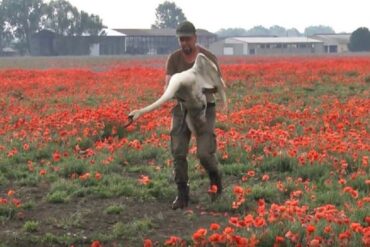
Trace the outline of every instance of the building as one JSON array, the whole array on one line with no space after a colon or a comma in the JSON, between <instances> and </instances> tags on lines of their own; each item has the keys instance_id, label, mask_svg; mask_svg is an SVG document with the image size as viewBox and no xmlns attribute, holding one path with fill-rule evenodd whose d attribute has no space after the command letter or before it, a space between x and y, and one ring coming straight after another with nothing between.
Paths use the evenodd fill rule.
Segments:
<instances>
[{"instance_id":1,"label":"building","mask_svg":"<svg viewBox=\"0 0 370 247\"><path fill-rule=\"evenodd\" d=\"M104 29L99 35L93 36L79 35L81 36L65 36L56 34L53 30L48 29L44 29L31 36L31 55L36 56L80 55L89 55L93 56L106 55L123 55L127 54L134 55L146 55L167 54L179 48L178 40L177 39L175 29ZM197 29L198 43L207 48L209 45L217 40L217 36L205 30Z\"/></svg>"},{"instance_id":2,"label":"building","mask_svg":"<svg viewBox=\"0 0 370 247\"><path fill-rule=\"evenodd\" d=\"M160 54L167 54L179 48L178 42L175 29L113 29L116 31L125 35L126 37L126 41L125 52L128 54L147 54L151 55ZM214 34L202 29L198 29L197 32L198 43L208 49L209 45L217 40L217 36Z\"/></svg>"},{"instance_id":3,"label":"building","mask_svg":"<svg viewBox=\"0 0 370 247\"><path fill-rule=\"evenodd\" d=\"M15 56L19 55L18 51L11 47L5 47L1 49L0 56L6 56L8 57Z\"/></svg>"},{"instance_id":4,"label":"building","mask_svg":"<svg viewBox=\"0 0 370 247\"><path fill-rule=\"evenodd\" d=\"M318 34L311 37L315 39L322 41L324 46L324 52L327 53L344 53L349 52L348 43L349 45L351 34Z\"/></svg>"},{"instance_id":5,"label":"building","mask_svg":"<svg viewBox=\"0 0 370 247\"><path fill-rule=\"evenodd\" d=\"M31 55L36 56L47 56L70 55L90 55L94 56L103 55L118 55L125 54L125 35L115 32L113 35L112 32L103 35L89 36L65 36L56 34L53 30L45 29L34 34L31 38L30 47L31 45Z\"/></svg>"},{"instance_id":6,"label":"building","mask_svg":"<svg viewBox=\"0 0 370 247\"><path fill-rule=\"evenodd\" d=\"M44 29L40 31L31 36L30 43L30 49L31 55L40 56L52 56L57 55L56 39L57 35L56 34L53 30L49 29Z\"/></svg>"},{"instance_id":7,"label":"building","mask_svg":"<svg viewBox=\"0 0 370 247\"><path fill-rule=\"evenodd\" d=\"M210 45L210 50L217 55L273 55L296 54L298 55L303 54L308 54L323 53L324 49L323 45L323 41L306 37L231 37L216 42Z\"/></svg>"}]
</instances>

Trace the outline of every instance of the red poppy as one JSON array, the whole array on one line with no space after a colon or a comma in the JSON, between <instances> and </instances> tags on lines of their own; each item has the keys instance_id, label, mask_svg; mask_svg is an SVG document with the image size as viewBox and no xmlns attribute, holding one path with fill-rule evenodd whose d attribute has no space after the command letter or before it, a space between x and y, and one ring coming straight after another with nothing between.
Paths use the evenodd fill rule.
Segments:
<instances>
[{"instance_id":1,"label":"red poppy","mask_svg":"<svg viewBox=\"0 0 370 247\"><path fill-rule=\"evenodd\" d=\"M146 185L148 185L151 181L149 177L150 176L140 175L140 178L138 180L139 184Z\"/></svg>"},{"instance_id":2,"label":"red poppy","mask_svg":"<svg viewBox=\"0 0 370 247\"><path fill-rule=\"evenodd\" d=\"M144 239L143 247L152 247L153 245L152 240L148 239Z\"/></svg>"},{"instance_id":3,"label":"red poppy","mask_svg":"<svg viewBox=\"0 0 370 247\"><path fill-rule=\"evenodd\" d=\"M308 225L306 228L307 233L310 234L314 232L316 228L316 227L312 225Z\"/></svg>"},{"instance_id":4,"label":"red poppy","mask_svg":"<svg viewBox=\"0 0 370 247\"><path fill-rule=\"evenodd\" d=\"M203 228L200 228L193 234L192 239L196 242L203 240L204 240L207 233L207 229Z\"/></svg>"},{"instance_id":5,"label":"red poppy","mask_svg":"<svg viewBox=\"0 0 370 247\"><path fill-rule=\"evenodd\" d=\"M217 185L211 185L209 189L208 188L208 193L214 194L217 193L218 190Z\"/></svg>"},{"instance_id":6,"label":"red poppy","mask_svg":"<svg viewBox=\"0 0 370 247\"><path fill-rule=\"evenodd\" d=\"M210 230L215 231L219 230L220 229L220 225L216 223L211 223L210 228Z\"/></svg>"},{"instance_id":7,"label":"red poppy","mask_svg":"<svg viewBox=\"0 0 370 247\"><path fill-rule=\"evenodd\" d=\"M208 240L212 243L219 243L223 242L223 238L221 234L217 233L213 233L212 235L208 237Z\"/></svg>"},{"instance_id":8,"label":"red poppy","mask_svg":"<svg viewBox=\"0 0 370 247\"><path fill-rule=\"evenodd\" d=\"M96 240L92 242L91 247L102 247L103 246L100 242L99 240Z\"/></svg>"}]
</instances>

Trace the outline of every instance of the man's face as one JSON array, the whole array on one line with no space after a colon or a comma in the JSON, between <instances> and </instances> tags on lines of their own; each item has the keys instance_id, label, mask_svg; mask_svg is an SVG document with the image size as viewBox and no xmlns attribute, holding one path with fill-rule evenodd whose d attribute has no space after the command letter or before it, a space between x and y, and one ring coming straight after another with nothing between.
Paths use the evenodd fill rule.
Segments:
<instances>
[{"instance_id":1,"label":"man's face","mask_svg":"<svg viewBox=\"0 0 370 247\"><path fill-rule=\"evenodd\" d=\"M180 36L179 39L179 43L182 50L186 55L189 55L195 50L196 46L196 35L192 35L194 36Z\"/></svg>"}]
</instances>

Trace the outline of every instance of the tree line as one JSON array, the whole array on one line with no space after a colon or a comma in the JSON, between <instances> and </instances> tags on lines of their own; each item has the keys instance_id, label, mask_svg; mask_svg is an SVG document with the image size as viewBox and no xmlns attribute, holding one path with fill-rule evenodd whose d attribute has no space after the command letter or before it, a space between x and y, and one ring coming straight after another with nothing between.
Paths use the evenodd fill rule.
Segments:
<instances>
[{"instance_id":1,"label":"tree line","mask_svg":"<svg viewBox=\"0 0 370 247\"><path fill-rule=\"evenodd\" d=\"M43 29L52 29L56 34L65 35L83 35L81 34L96 35L104 27L102 19L97 15L91 14L77 9L66 0L53 0L47 3L43 0L0 0L0 52L3 47L9 46L12 43L15 48L23 54L30 54L30 41L33 34Z\"/></svg>"},{"instance_id":2,"label":"tree line","mask_svg":"<svg viewBox=\"0 0 370 247\"><path fill-rule=\"evenodd\" d=\"M334 29L329 26L319 25L306 27L303 33L301 33L295 28L287 29L281 26L275 25L268 28L259 25L248 30L243 28L233 28L221 29L215 33L221 38L241 36L266 36L287 37L312 36L316 34L335 34ZM174 2L166 1L158 6L156 9L156 20L152 27L153 28L176 28L179 24L187 19L181 8L179 8ZM350 41L348 47L350 51L370 51L370 32L368 28L364 27L360 27L353 32L350 37Z\"/></svg>"},{"instance_id":3,"label":"tree line","mask_svg":"<svg viewBox=\"0 0 370 247\"><path fill-rule=\"evenodd\" d=\"M329 26L317 25L319 26L310 26L305 29L304 33L300 33L296 28L287 29L281 26L275 25L267 28L260 25L252 28L248 30L243 28L223 28L215 33L220 37L250 36L274 36L283 37L290 36L294 37L301 36L309 36L320 33L333 34L336 32ZM154 24L152 24L152 28L176 28L179 24L187 19L181 8L177 6L174 2L166 1L156 7L156 19Z\"/></svg>"},{"instance_id":4,"label":"tree line","mask_svg":"<svg viewBox=\"0 0 370 247\"><path fill-rule=\"evenodd\" d=\"M336 32L330 26L326 26L322 25L306 27L303 33L300 33L298 29L294 28L287 29L281 26L277 25L272 26L269 28L260 25L251 28L251 29L238 28L234 28L220 29L217 33L219 37L246 36L266 36L289 37L310 36L321 33L329 34L333 34Z\"/></svg>"}]
</instances>

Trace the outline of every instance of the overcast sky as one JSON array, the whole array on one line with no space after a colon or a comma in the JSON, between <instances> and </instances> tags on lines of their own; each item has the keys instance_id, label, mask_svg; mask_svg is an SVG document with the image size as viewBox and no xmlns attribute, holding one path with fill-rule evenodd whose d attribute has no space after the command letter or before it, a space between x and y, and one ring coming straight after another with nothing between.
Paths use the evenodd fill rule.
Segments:
<instances>
[{"instance_id":1,"label":"overcast sky","mask_svg":"<svg viewBox=\"0 0 370 247\"><path fill-rule=\"evenodd\" d=\"M208 31L215 32L222 28L234 28L238 27L242 28L249 29L257 25L261 25L267 28L273 25L278 25L288 28L296 27L302 34L306 27L313 25L323 25L332 27L337 32L352 32L359 27L366 27L370 28L370 17L368 5L366 0L341 0L337 1L315 0L304 1L294 0L256 0L252 1L240 0L174 0L175 4L182 9L187 19L192 22L198 28L207 29ZM74 6L91 14L97 14L103 19L103 23L110 28L149 28L155 21L155 9L165 0L69 0Z\"/></svg>"}]
</instances>

